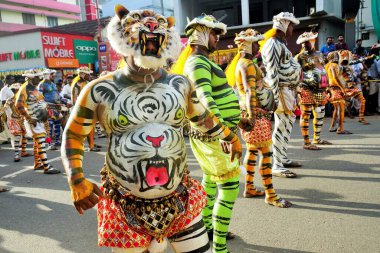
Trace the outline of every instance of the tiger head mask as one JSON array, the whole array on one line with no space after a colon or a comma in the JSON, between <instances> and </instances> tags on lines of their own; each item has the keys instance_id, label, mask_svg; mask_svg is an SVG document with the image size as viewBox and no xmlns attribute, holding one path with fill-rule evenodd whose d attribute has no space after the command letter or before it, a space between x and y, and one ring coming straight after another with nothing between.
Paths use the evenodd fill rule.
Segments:
<instances>
[{"instance_id":1,"label":"tiger head mask","mask_svg":"<svg viewBox=\"0 0 380 253\"><path fill-rule=\"evenodd\" d=\"M257 31L252 29L248 29L244 31L242 31L238 34L236 34L236 36L234 40L235 43L238 47L239 52L243 52L247 53L252 54L252 44L264 39L264 35L261 34Z\"/></svg>"},{"instance_id":2,"label":"tiger head mask","mask_svg":"<svg viewBox=\"0 0 380 253\"><path fill-rule=\"evenodd\" d=\"M163 16L150 10L139 10L129 11L124 7L120 5L116 5L115 10L115 15L111 20L107 28L108 38L113 49L123 57L132 56L136 65L146 69L157 69L166 66L168 60L177 58L180 52L181 46L179 35L174 28L174 18L170 17L166 18Z\"/></svg>"}]
</instances>

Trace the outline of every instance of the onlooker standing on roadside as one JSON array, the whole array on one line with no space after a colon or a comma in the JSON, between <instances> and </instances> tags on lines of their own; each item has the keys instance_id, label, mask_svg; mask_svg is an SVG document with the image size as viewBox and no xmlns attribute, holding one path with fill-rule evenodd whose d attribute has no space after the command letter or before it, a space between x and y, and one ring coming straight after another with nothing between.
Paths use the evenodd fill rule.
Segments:
<instances>
[{"instance_id":1,"label":"onlooker standing on roadside","mask_svg":"<svg viewBox=\"0 0 380 253\"><path fill-rule=\"evenodd\" d=\"M321 54L322 52L325 57L326 57L329 52L335 51L335 48L334 41L333 37L328 37L326 41L326 43L321 49Z\"/></svg>"},{"instance_id":2,"label":"onlooker standing on roadside","mask_svg":"<svg viewBox=\"0 0 380 253\"><path fill-rule=\"evenodd\" d=\"M15 81L15 80L14 76L7 76L5 80L4 85L1 90L0 93L0 97L1 101L0 108L2 108L5 104L8 99L13 97L15 95L14 94L10 88L10 87ZM0 126L0 143L3 144L10 144L9 140L13 137L10 132L6 123L7 119L6 120L6 115L4 112L0 118L0 119L2 126ZM10 108L6 110L10 111ZM5 113L5 109L3 107L4 111Z\"/></svg>"},{"instance_id":3,"label":"onlooker standing on roadside","mask_svg":"<svg viewBox=\"0 0 380 253\"><path fill-rule=\"evenodd\" d=\"M341 33L339 36L338 34L338 41L339 42L335 43L335 50L349 50L348 46L344 41L344 37Z\"/></svg>"},{"instance_id":4,"label":"onlooker standing on roadside","mask_svg":"<svg viewBox=\"0 0 380 253\"><path fill-rule=\"evenodd\" d=\"M353 48L352 52L360 57L365 56L367 55L367 51L362 45L362 39L357 39L356 42L356 47Z\"/></svg>"},{"instance_id":5,"label":"onlooker standing on roadside","mask_svg":"<svg viewBox=\"0 0 380 253\"><path fill-rule=\"evenodd\" d=\"M369 65L368 74L369 79L376 80L380 78L380 60L378 59L379 55L379 49L376 45L371 48L370 55L375 55L375 59L366 61L367 64ZM370 82L369 85L370 89L369 90L370 102L371 106L369 107L372 107L370 111L380 113L380 82Z\"/></svg>"}]
</instances>

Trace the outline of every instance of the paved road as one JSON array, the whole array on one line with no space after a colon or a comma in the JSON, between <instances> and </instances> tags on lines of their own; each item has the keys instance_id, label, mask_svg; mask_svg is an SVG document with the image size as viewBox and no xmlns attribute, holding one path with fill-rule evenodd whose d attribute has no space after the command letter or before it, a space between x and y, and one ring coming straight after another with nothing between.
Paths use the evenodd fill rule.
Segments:
<instances>
[{"instance_id":1,"label":"paved road","mask_svg":"<svg viewBox=\"0 0 380 253\"><path fill-rule=\"evenodd\" d=\"M368 126L361 126L354 120L346 119L346 128L356 133L349 136L341 136L328 132L325 126L323 136L335 144L320 151L306 151L301 148L302 142L298 124L293 131L290 149L290 157L301 162L304 166L296 171L300 177L293 179L274 178L274 185L280 195L294 203L292 208L282 209L269 206L264 203L264 199L245 199L240 195L235 205L231 228L238 236L235 240L229 242L229 248L232 253L268 252L380 252L380 116L367 118L372 124ZM96 217L96 210L87 211L83 216L77 214L71 203L65 175L45 175L31 170L32 158L23 159L21 163L13 163L13 152L7 145L0 145L0 185L5 185L11 189L8 193L0 193L0 253L27 253L110 252L107 248L97 248ZM104 153L87 153L85 155L84 171L91 180L99 181L99 171L104 159ZM190 168L194 177L200 180L201 172L189 148ZM48 151L48 157L56 168L63 170L58 151ZM244 177L241 175L241 193L244 187ZM255 180L260 189L260 175ZM103 138L97 143L105 144Z\"/></svg>"}]
</instances>

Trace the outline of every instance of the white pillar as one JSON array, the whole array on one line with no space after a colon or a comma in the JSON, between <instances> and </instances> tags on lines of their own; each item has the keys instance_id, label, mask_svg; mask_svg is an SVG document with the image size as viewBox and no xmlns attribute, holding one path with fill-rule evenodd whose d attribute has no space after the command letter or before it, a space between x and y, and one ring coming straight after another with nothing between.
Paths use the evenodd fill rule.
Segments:
<instances>
[{"instance_id":1,"label":"white pillar","mask_svg":"<svg viewBox=\"0 0 380 253\"><path fill-rule=\"evenodd\" d=\"M249 9L249 0L241 0L242 19L242 25L248 25L250 24Z\"/></svg>"},{"instance_id":2,"label":"white pillar","mask_svg":"<svg viewBox=\"0 0 380 253\"><path fill-rule=\"evenodd\" d=\"M174 4L173 2L174 7L174 11L175 23L177 31L181 34L183 32L184 28L183 19L182 2L181 0L174 0Z\"/></svg>"}]
</instances>

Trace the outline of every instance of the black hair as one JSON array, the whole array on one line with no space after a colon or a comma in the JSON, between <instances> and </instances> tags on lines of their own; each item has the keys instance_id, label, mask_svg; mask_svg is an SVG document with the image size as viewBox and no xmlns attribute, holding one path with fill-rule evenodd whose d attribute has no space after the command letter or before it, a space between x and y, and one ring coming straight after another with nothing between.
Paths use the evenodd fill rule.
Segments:
<instances>
[{"instance_id":1,"label":"black hair","mask_svg":"<svg viewBox=\"0 0 380 253\"><path fill-rule=\"evenodd\" d=\"M342 36L343 37L345 36L343 34L339 34L338 37Z\"/></svg>"}]
</instances>

